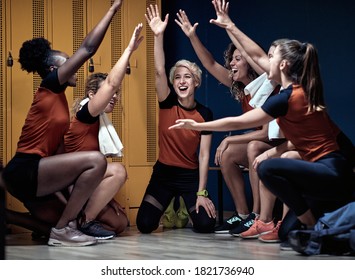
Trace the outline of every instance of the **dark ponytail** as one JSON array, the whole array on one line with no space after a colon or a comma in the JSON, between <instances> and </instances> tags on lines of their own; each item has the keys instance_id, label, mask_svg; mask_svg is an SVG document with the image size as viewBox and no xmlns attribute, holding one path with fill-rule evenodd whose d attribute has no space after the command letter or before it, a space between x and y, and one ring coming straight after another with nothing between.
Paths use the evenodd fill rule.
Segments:
<instances>
[{"instance_id":1,"label":"dark ponytail","mask_svg":"<svg viewBox=\"0 0 355 280\"><path fill-rule=\"evenodd\" d=\"M281 43L279 47L282 59L288 60L288 69L286 74L290 77L294 83L301 85L305 92L305 95L308 101L308 111L311 112L325 110L325 106L323 92L323 86L319 66L317 51L311 43L302 43L296 40L288 40Z\"/></svg>"}]
</instances>

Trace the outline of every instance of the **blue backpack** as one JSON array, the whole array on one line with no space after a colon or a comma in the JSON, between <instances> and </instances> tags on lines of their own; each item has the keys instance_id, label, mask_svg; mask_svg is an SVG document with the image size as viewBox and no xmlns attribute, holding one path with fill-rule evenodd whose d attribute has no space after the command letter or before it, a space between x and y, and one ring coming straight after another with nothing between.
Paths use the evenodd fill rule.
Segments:
<instances>
[{"instance_id":1,"label":"blue backpack","mask_svg":"<svg viewBox=\"0 0 355 280\"><path fill-rule=\"evenodd\" d=\"M292 249L302 254L307 255L329 254L332 255L355 255L355 202L352 202L332 212L327 213L318 220L313 230L294 230L289 233L288 238Z\"/></svg>"}]
</instances>

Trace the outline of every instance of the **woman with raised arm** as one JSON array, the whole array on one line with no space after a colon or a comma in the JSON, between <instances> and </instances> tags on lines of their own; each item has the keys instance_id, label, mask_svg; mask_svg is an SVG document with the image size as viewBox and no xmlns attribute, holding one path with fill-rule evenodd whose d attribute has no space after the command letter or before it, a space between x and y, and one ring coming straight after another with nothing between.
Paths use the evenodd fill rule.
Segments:
<instances>
[{"instance_id":1,"label":"woman with raised arm","mask_svg":"<svg viewBox=\"0 0 355 280\"><path fill-rule=\"evenodd\" d=\"M279 240L284 241L287 237L287 233L293 228L299 225L299 221L297 221L293 211L284 212L281 227L279 221L274 229L272 229L273 225L271 221L273 205L274 207L273 199L269 198L273 196L265 187L264 189L261 183L260 190L261 188L260 199L263 200L263 196L269 201L261 201L261 210L259 219L247 231L236 235L246 238L258 238L262 241L266 241ZM242 32L238 29L228 16L217 16L217 19L212 19L210 22L219 26L225 28L232 41L242 45L245 52L262 68L268 72L269 70L269 60L261 48ZM347 158L352 166L354 166L354 154L355 149L349 138L329 119L331 130L343 155ZM248 147L249 162L254 162L260 153L271 147L259 141L259 144L255 145L256 142L251 142ZM337 203L330 203L326 206L316 202L318 199L309 199L310 203L314 204L313 209L317 213L317 217L326 211L330 211L336 207ZM228 12L229 3L222 0L213 0L213 4L217 15L226 15ZM259 178L254 170L257 165L254 163L249 173L251 181ZM300 158L298 151L293 151L281 156L292 157L296 159ZM271 44L275 47L282 43L285 39L276 40ZM283 144L288 145L287 142Z\"/></svg>"},{"instance_id":2,"label":"woman with raised arm","mask_svg":"<svg viewBox=\"0 0 355 280\"><path fill-rule=\"evenodd\" d=\"M206 189L208 173L209 156L212 137L212 133L204 130L200 133L193 132L173 131L168 129L178 116L188 116L197 121L205 121L212 120L212 111L195 100L195 92L201 83L201 71L196 64L186 60L180 60L170 69L169 80L173 87L168 85L168 79L165 69L165 57L163 45L163 37L168 21L168 13L162 22L157 5L150 5L145 16L150 27L154 34L154 47L156 88L159 105L159 157L154 167L150 181L145 193L137 215L137 228L143 233L150 233L158 228L160 219L174 196L181 196L184 201L193 224L193 229L198 232L212 232L215 226L216 216L215 206L209 197Z\"/></svg>"},{"instance_id":3,"label":"woman with raised arm","mask_svg":"<svg viewBox=\"0 0 355 280\"><path fill-rule=\"evenodd\" d=\"M96 73L89 76L86 83L85 96L81 102L77 102L74 108L74 115L71 121L69 129L65 135L64 140L65 152L88 151L100 151L108 156L122 156L120 149L116 155L111 150L110 144L120 146L120 141L117 134L114 134L112 138L117 139L117 143L111 143L106 139L102 138L106 136L102 132L115 133L110 131L108 126L112 124L106 122L108 119L105 114L113 111L115 105L120 98L121 92L121 86L131 55L138 47L144 38L139 36L144 25L138 24L135 29L128 46L127 47L108 75L103 73ZM81 231L88 235L93 236L99 239L108 239L125 230L128 224L128 219L122 207L115 201L114 197L123 185L128 177L124 166L118 162L108 162L106 171L102 180L89 199L78 220L85 220L89 222L80 227ZM107 142L107 147L103 146Z\"/></svg>"},{"instance_id":4,"label":"woman with raised arm","mask_svg":"<svg viewBox=\"0 0 355 280\"><path fill-rule=\"evenodd\" d=\"M97 242L94 237L83 234L78 228L89 221L82 221L82 225L77 225L76 220L77 216L104 176L107 164L105 157L99 151L92 151L62 154L57 155L63 147L63 137L69 126L69 110L64 90L69 86L76 87L76 72L91 56L95 54L103 39L113 17L122 5L122 0L116 0L100 21L84 39L77 51L70 57L64 52L52 49L49 42L43 38L37 38L24 42L20 50L19 59L22 69L30 73L37 73L41 76L42 81L36 93L23 127L15 155L5 168L3 172L3 178L7 186L8 191L26 205L26 204L60 192L73 185L73 189L67 202L56 223L52 228L49 236L48 245L57 246L80 246L91 245ZM40 219L48 214L34 209L33 215Z\"/></svg>"},{"instance_id":5,"label":"woman with raised arm","mask_svg":"<svg viewBox=\"0 0 355 280\"><path fill-rule=\"evenodd\" d=\"M200 123L193 120L179 120L169 129L182 129L224 131L234 129L243 129L264 124L276 118L279 125L288 140L292 142L303 160L297 160L285 158L273 158L262 161L257 168L258 175L265 186L294 212L302 223L308 227L312 227L316 221L316 217L308 205L306 197L310 197L327 200L336 207L347 202L351 197L353 191L352 180L352 167L341 152L334 133L334 125L331 121L325 109L322 83L319 68L317 51L312 44L293 40L284 40L276 48L268 63L264 63L264 68L268 70L268 77L282 85L283 90L277 95L270 97L261 107L237 117L229 117L210 122ZM251 48L251 54L258 54L259 52L255 43L241 35L239 42L245 42L244 48L247 52Z\"/></svg>"},{"instance_id":6,"label":"woman with raised arm","mask_svg":"<svg viewBox=\"0 0 355 280\"><path fill-rule=\"evenodd\" d=\"M243 225L251 225L260 212L260 201L258 184L251 183L253 202L252 209L249 210L245 191L245 184L241 166L250 168L251 164L248 160L247 149L248 143L253 140L259 140L274 146L280 143L280 141L269 141L268 137L268 124L263 126L251 129L242 134L230 135L224 138L216 150L215 157L215 164L220 166L225 181L232 196L236 211L232 216L227 219L220 225L215 228L215 233L228 233L233 234L235 231L240 232L240 228L244 229ZM255 108L251 104L252 94L245 94L245 88L253 84L258 76L264 72L246 53L241 46L236 40L229 44L228 49L224 52L225 66L220 65L202 43L198 37L196 31L198 23L192 25L185 11L180 10L175 21L184 33L189 39L198 57L205 68L221 83L229 88L234 98L241 103L242 111L246 112ZM271 82L267 81L270 90L269 95L277 93L279 88ZM227 13L218 13L218 18L221 20L228 17ZM257 99L257 92L254 99ZM267 80L263 77L259 77L259 80L263 78Z\"/></svg>"}]
</instances>

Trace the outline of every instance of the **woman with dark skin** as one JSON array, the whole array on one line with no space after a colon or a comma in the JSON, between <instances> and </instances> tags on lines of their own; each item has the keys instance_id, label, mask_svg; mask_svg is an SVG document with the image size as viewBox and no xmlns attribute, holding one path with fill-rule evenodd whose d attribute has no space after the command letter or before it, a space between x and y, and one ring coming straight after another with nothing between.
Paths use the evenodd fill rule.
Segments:
<instances>
[{"instance_id":1,"label":"woman with dark skin","mask_svg":"<svg viewBox=\"0 0 355 280\"><path fill-rule=\"evenodd\" d=\"M116 0L101 20L85 38L77 51L70 58L66 53L52 49L49 42L43 38L37 38L24 42L20 51L19 60L22 69L30 73L37 73L42 77L42 82L36 93L32 104L24 124L15 155L5 168L3 172L3 178L10 193L24 203L40 199L61 192L73 184L73 189L61 215L51 230L48 245L57 246L82 246L91 245L97 242L94 237L85 235L76 228L92 221L85 221L80 225L76 225L76 218L86 202L103 178L107 164L105 157L98 151L79 152L67 154L59 154L63 146L63 136L69 126L69 111L65 91L68 86L76 87L76 72L89 58L95 54L103 39L113 17L122 5L122 0ZM41 210L36 213L41 215Z\"/></svg>"}]
</instances>

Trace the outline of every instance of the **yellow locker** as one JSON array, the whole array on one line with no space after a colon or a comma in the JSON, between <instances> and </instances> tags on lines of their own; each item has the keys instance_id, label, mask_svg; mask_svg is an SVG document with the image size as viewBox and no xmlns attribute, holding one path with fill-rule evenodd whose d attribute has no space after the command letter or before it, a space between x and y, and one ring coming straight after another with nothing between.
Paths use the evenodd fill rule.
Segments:
<instances>
[{"instance_id":1,"label":"yellow locker","mask_svg":"<svg viewBox=\"0 0 355 280\"><path fill-rule=\"evenodd\" d=\"M0 107L1 133L0 137L1 151L1 161L5 165L15 153L18 139L34 93L40 82L39 76L26 73L20 69L20 65L17 61L19 49L24 41L36 37L43 36L51 42L54 49L62 50L70 55L76 50L84 37L100 19L112 3L112 0L1 0L0 10L1 16L0 28L2 37L1 46L1 68ZM153 51L153 35L147 29L144 15L147 5L156 3L160 4L160 0L141 0L131 1L125 0L121 9L115 16L102 44L93 58L95 71L108 72L115 63L128 43L135 26L142 21L145 27L143 34L145 38L139 49L132 55L130 63L131 73L124 78L121 105L112 113L112 121L118 132L124 145L124 157L118 160L126 166L129 178L123 189L117 194L116 198L126 209L130 219L131 225L135 225L135 216L151 174L152 165L155 163L157 155L157 102L155 97ZM78 84L76 88L67 90L68 103L83 95L85 79L89 74L87 62L78 72ZM26 211L22 204L11 196L7 194L7 207L13 210ZM9 52L13 58L13 66L9 67L4 64L7 60Z\"/></svg>"}]
</instances>

